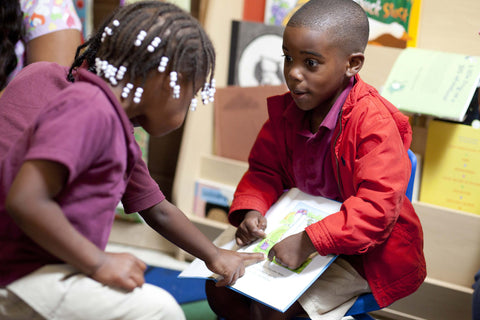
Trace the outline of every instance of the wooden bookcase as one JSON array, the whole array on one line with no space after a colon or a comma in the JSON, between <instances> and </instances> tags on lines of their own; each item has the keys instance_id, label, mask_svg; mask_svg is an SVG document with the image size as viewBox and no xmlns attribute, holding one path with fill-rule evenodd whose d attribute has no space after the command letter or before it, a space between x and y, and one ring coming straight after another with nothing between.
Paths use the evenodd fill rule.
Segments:
<instances>
[{"instance_id":1,"label":"wooden bookcase","mask_svg":"<svg viewBox=\"0 0 480 320\"><path fill-rule=\"evenodd\" d=\"M414 206L423 224L425 241L424 247L427 263L427 279L418 291L411 295L378 312L377 315L395 319L470 319L473 276L480 267L480 215L457 211L420 202L414 201ZM192 212L194 193L194 184L196 179L209 179L226 184L236 185L248 165L244 162L219 157L214 154L214 127L213 106L201 107L187 116L173 189L173 201L186 213ZM476 13L480 12L480 2L469 0L460 0L456 2L444 0L422 0L422 6L417 47L434 50L476 55L480 55L480 37L478 33L480 26ZM227 4L220 0L210 0L206 16L205 25L211 36L218 53L216 78L218 86L226 85L228 65L229 37L229 28L231 19L241 19L241 8L229 8ZM380 89L385 81L393 64L401 49L373 46L368 46L366 53L366 63L360 74L365 81ZM421 122L413 124L414 138L411 149L422 156L425 151L426 136L428 128ZM212 237L225 228L225 224L191 215L191 219Z\"/></svg>"},{"instance_id":2,"label":"wooden bookcase","mask_svg":"<svg viewBox=\"0 0 480 320\"><path fill-rule=\"evenodd\" d=\"M480 267L480 215L457 211L420 202L414 200L413 204L421 220L424 230L424 247L427 263L427 279L417 292L376 313L392 319L471 319L471 305L473 276ZM247 167L246 162L219 157L214 154L214 126L213 105L201 106L194 112L188 114L183 130L183 136L180 148L172 192L172 201L206 234L212 239L226 228L226 224L192 215L196 179L206 179L233 186L237 184ZM466 54L480 55L480 44L478 12L480 12L480 2L476 0L422 0L417 47L421 48ZM217 62L216 77L218 87L226 86L229 54L231 19L242 19L243 1L208 0L202 2L202 19L205 27L211 37L217 52ZM369 46L366 51L366 63L360 74L365 81L380 89L385 82L391 68L401 49L373 46ZM141 225L133 227L121 223L112 230L111 241L140 246L173 253L184 259L185 256L156 234L146 231L140 237L132 238L124 235L135 227L140 234L146 227ZM411 149L416 153L423 156L428 127L420 121L413 126L414 134Z\"/></svg>"}]
</instances>

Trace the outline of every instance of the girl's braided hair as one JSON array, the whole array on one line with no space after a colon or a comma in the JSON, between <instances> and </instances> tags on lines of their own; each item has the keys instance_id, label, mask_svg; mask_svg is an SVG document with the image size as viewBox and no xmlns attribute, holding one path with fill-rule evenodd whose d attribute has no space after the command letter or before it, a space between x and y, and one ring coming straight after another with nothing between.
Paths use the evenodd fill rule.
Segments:
<instances>
[{"instance_id":1,"label":"girl's braided hair","mask_svg":"<svg viewBox=\"0 0 480 320\"><path fill-rule=\"evenodd\" d=\"M7 79L10 74L17 66L17 57L15 51L15 45L22 37L24 32L23 23L23 15L21 10L19 0L1 0L0 11L0 91L7 85Z\"/></svg>"},{"instance_id":2,"label":"girl's braided hair","mask_svg":"<svg viewBox=\"0 0 480 320\"><path fill-rule=\"evenodd\" d=\"M132 81L140 78L144 82L149 72L159 66L160 61L163 56L169 57L168 70L182 74L193 83L195 89L195 80L206 79L209 75L208 83L212 82L215 64L215 53L212 43L204 30L195 18L185 11L173 4L160 1L140 1L126 6L117 8L92 37L77 49L75 59L69 71L68 78L72 83L74 81L73 70L85 63L90 71L96 72L95 63L96 58L107 61L112 65L118 67L122 65L127 67L126 78ZM146 30L146 35L140 46L134 45L140 30ZM156 37L161 38L160 42L153 52L146 49ZM105 28L113 30L109 35L105 35Z\"/></svg>"}]
</instances>

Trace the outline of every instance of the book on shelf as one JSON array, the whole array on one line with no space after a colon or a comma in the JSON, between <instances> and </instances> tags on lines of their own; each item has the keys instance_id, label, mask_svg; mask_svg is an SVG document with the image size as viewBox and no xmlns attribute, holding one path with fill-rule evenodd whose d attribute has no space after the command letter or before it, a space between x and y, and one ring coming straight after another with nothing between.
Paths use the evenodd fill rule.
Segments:
<instances>
[{"instance_id":1,"label":"book on shelf","mask_svg":"<svg viewBox=\"0 0 480 320\"><path fill-rule=\"evenodd\" d=\"M410 113L427 115L446 120L460 122L464 120L468 108L480 79L480 56L473 56L414 48L406 48L399 55L390 72L383 90L382 95L402 111Z\"/></svg>"},{"instance_id":2,"label":"book on shelf","mask_svg":"<svg viewBox=\"0 0 480 320\"><path fill-rule=\"evenodd\" d=\"M219 156L242 161L248 161L248 156L258 134L262 126L268 118L267 99L270 96L278 95L289 91L285 84L280 85L269 85L249 87L232 86L228 86L224 88L218 88L215 97L214 122L214 140L215 154Z\"/></svg>"},{"instance_id":3,"label":"book on shelf","mask_svg":"<svg viewBox=\"0 0 480 320\"><path fill-rule=\"evenodd\" d=\"M200 217L227 223L228 212L233 198L235 187L221 183L205 179L197 179L195 182L195 191L193 209L193 214Z\"/></svg>"},{"instance_id":4,"label":"book on shelf","mask_svg":"<svg viewBox=\"0 0 480 320\"><path fill-rule=\"evenodd\" d=\"M472 213L480 214L480 202L478 198L480 191L480 130L469 125L434 120L429 123L426 145L420 194L420 201L440 206Z\"/></svg>"},{"instance_id":5,"label":"book on shelf","mask_svg":"<svg viewBox=\"0 0 480 320\"><path fill-rule=\"evenodd\" d=\"M369 34L369 44L399 48L416 47L421 5L421 0L377 0L363 1L355 0L364 10L368 18L370 31ZM268 25L286 25L295 12L310 0L266 0L264 8L264 23Z\"/></svg>"},{"instance_id":6,"label":"book on shelf","mask_svg":"<svg viewBox=\"0 0 480 320\"><path fill-rule=\"evenodd\" d=\"M336 257L335 255L322 256L315 253L297 269L291 270L267 259L246 267L244 276L238 279L235 284L229 287L233 290L282 312L286 311L330 265ZM267 256L270 249L278 242L290 235L303 231L307 226L320 220L340 209L341 203L318 196L311 196L295 188L283 194L266 214L267 222L267 227L265 231L267 235L265 239L259 239L251 244L240 248L235 244L235 227L227 228L214 242L219 246L226 249L236 250L240 252L262 252ZM213 274L200 259L196 259L180 273L179 278L193 278L216 279L217 275Z\"/></svg>"},{"instance_id":7,"label":"book on shelf","mask_svg":"<svg viewBox=\"0 0 480 320\"><path fill-rule=\"evenodd\" d=\"M231 34L228 76L228 85L236 85L244 87L268 85L279 85L285 82L283 74L282 39L284 26L268 25L257 22L233 20L231 27Z\"/></svg>"}]
</instances>

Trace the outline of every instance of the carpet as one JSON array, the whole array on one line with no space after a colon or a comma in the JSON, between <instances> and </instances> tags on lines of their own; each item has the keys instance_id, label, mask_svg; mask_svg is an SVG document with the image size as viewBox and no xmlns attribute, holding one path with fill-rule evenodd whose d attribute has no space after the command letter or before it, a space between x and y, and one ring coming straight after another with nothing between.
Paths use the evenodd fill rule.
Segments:
<instances>
[{"instance_id":1,"label":"carpet","mask_svg":"<svg viewBox=\"0 0 480 320\"><path fill-rule=\"evenodd\" d=\"M206 299L205 289L204 291L205 280L199 279L177 278L181 271L158 267L153 267L149 266L145 273L145 280L146 282L162 288L169 292L175 298L182 308L185 314L187 320L216 320L217 317L210 308Z\"/></svg>"},{"instance_id":2,"label":"carpet","mask_svg":"<svg viewBox=\"0 0 480 320\"><path fill-rule=\"evenodd\" d=\"M160 287L168 291L176 299L179 304L187 303L206 299L205 289L204 291L205 280L201 279L177 278L181 271L158 267L153 267L149 266L145 273L145 280L146 282Z\"/></svg>"}]
</instances>

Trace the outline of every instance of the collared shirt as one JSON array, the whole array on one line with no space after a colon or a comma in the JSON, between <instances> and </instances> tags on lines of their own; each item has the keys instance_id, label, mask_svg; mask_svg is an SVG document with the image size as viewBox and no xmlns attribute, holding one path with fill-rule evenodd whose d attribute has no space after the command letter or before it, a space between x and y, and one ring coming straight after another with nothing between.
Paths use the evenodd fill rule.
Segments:
<instances>
[{"instance_id":1,"label":"collared shirt","mask_svg":"<svg viewBox=\"0 0 480 320\"><path fill-rule=\"evenodd\" d=\"M340 111L349 93L353 86L354 78L352 77L348 85L339 96L320 125L319 130L315 133L310 132L310 123L306 113L294 105L290 105L285 112L285 116L295 127L296 134L292 152L293 156L293 172L298 189L310 194L320 195L330 199L340 200L340 194L337 183L334 176L333 167L331 160L331 143L333 132L337 122Z\"/></svg>"},{"instance_id":2,"label":"collared shirt","mask_svg":"<svg viewBox=\"0 0 480 320\"><path fill-rule=\"evenodd\" d=\"M0 144L3 153L0 162L0 249L0 286L4 286L16 279L46 264L60 262L57 258L46 252L21 231L5 210L5 198L12 182L22 163L27 160L40 159L58 162L65 166L69 172L66 186L56 199L65 215L75 228L99 248L104 249L107 243L115 214L115 209L120 200L138 201L137 209L146 209L164 199L156 183L152 180L140 159L141 154L133 135L133 127L119 102L104 80L92 73L82 69L78 73L78 80L72 84L64 83L65 69L55 68L53 63L41 62L29 66L22 71L7 88L0 101L2 118L0 128L7 121L30 111L10 108L16 100L15 93L23 92L22 100L43 101L31 110L36 115L24 122L18 121L17 133L12 132L12 142ZM22 79L23 72L29 73L29 77ZM18 113L9 117L8 113L13 110ZM38 86L45 90L41 95ZM28 124L27 128L20 127Z\"/></svg>"}]
</instances>

